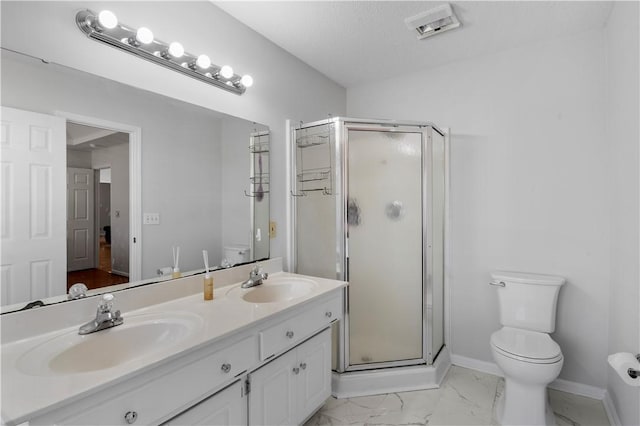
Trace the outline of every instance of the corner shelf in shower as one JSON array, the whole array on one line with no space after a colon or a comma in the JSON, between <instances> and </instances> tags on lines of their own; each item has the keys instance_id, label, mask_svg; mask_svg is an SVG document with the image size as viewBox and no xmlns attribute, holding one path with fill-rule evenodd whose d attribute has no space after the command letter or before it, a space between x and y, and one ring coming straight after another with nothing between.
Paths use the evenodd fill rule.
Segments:
<instances>
[{"instance_id":1,"label":"corner shelf in shower","mask_svg":"<svg viewBox=\"0 0 640 426\"><path fill-rule=\"evenodd\" d=\"M269 194L269 184L270 182L268 170L268 156L270 149L269 131L255 132L250 134L250 139L249 150L251 157L251 175L249 176L250 186L250 191L244 190L244 196L261 199L265 194ZM264 160L267 162L266 171L262 173L263 167L263 155L265 156Z\"/></svg>"},{"instance_id":2,"label":"corner shelf in shower","mask_svg":"<svg viewBox=\"0 0 640 426\"><path fill-rule=\"evenodd\" d=\"M327 180L330 178L331 170L330 168L322 168L324 169L305 170L297 174L297 178L299 182L309 182Z\"/></svg>"},{"instance_id":3,"label":"corner shelf in shower","mask_svg":"<svg viewBox=\"0 0 640 426\"><path fill-rule=\"evenodd\" d=\"M314 134L301 136L296 139L296 144L298 148L306 148L326 144L330 141L330 136L327 132L326 134Z\"/></svg>"},{"instance_id":4,"label":"corner shelf in shower","mask_svg":"<svg viewBox=\"0 0 640 426\"><path fill-rule=\"evenodd\" d=\"M261 142L250 145L249 148L250 153L255 154L268 153L269 151L269 142Z\"/></svg>"},{"instance_id":5,"label":"corner shelf in shower","mask_svg":"<svg viewBox=\"0 0 640 426\"><path fill-rule=\"evenodd\" d=\"M296 175L295 190L291 191L291 195L297 197L303 197L313 193L318 193L322 195L332 195L333 189L332 144L333 126L328 124L308 129L297 129L295 136L296 158Z\"/></svg>"}]
</instances>

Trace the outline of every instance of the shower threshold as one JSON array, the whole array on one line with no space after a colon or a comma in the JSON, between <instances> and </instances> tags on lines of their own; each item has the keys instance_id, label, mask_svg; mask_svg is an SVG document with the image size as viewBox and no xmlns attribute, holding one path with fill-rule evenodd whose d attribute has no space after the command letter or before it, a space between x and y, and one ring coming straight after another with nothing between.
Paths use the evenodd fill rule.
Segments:
<instances>
[{"instance_id":1,"label":"shower threshold","mask_svg":"<svg viewBox=\"0 0 640 426\"><path fill-rule=\"evenodd\" d=\"M430 389L439 388L451 364L450 355L446 345L440 352L432 365L424 365L388 368L348 372L339 373L333 371L332 378L332 395L338 399L343 398L374 395L398 392Z\"/></svg>"}]
</instances>

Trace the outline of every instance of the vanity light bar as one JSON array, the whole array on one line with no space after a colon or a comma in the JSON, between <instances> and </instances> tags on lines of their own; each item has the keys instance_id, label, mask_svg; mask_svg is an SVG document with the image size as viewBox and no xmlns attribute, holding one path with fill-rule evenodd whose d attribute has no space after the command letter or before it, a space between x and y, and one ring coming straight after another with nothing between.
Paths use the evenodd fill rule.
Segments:
<instances>
[{"instance_id":1,"label":"vanity light bar","mask_svg":"<svg viewBox=\"0 0 640 426\"><path fill-rule=\"evenodd\" d=\"M98 14L90 10L84 10L76 13L76 25L90 38L127 52L209 84L240 95L253 84L253 78L248 75L241 76L234 73L231 67L227 65L221 66L213 65L207 55L196 56L186 52L179 42L166 43L154 38L153 34L147 27L142 27L136 30L118 22L116 17L111 11L102 11Z\"/></svg>"}]
</instances>

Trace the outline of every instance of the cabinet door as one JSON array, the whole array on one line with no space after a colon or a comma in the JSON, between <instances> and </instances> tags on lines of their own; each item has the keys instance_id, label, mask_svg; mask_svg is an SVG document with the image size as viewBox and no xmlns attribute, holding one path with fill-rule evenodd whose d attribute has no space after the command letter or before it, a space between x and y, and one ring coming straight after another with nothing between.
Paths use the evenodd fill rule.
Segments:
<instances>
[{"instance_id":1,"label":"cabinet door","mask_svg":"<svg viewBox=\"0 0 640 426\"><path fill-rule=\"evenodd\" d=\"M331 393L331 335L330 328L326 330L299 346L297 350L297 359L300 373L296 385L296 404L297 412L296 423L301 423L324 403Z\"/></svg>"},{"instance_id":2,"label":"cabinet door","mask_svg":"<svg viewBox=\"0 0 640 426\"><path fill-rule=\"evenodd\" d=\"M163 426L192 425L222 425L226 426L246 424L246 400L242 395L242 386L240 380L232 385L208 398L163 424Z\"/></svg>"},{"instance_id":3,"label":"cabinet door","mask_svg":"<svg viewBox=\"0 0 640 426\"><path fill-rule=\"evenodd\" d=\"M297 375L293 370L297 365L296 351L294 350L283 355L259 369L250 375L251 390L249 394L249 425L291 425L297 423L295 405L296 401L295 394L295 383L299 375L299 369Z\"/></svg>"}]
</instances>

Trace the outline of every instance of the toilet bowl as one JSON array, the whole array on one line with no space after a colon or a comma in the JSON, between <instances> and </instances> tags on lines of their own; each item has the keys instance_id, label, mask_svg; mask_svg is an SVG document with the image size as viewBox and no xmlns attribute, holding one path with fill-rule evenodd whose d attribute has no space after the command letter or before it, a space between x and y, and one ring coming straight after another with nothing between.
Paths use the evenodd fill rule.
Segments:
<instances>
[{"instance_id":1,"label":"toilet bowl","mask_svg":"<svg viewBox=\"0 0 640 426\"><path fill-rule=\"evenodd\" d=\"M562 277L514 272L495 271L491 275L493 280L489 283L497 288L500 310L500 322L503 327L491 335L490 344L493 357L497 365L504 372L505 390L496 405L496 419L502 425L555 425L555 419L548 400L547 385L559 376L564 361L560 346L548 335L555 330L556 307L559 290L566 280Z\"/></svg>"},{"instance_id":2,"label":"toilet bowl","mask_svg":"<svg viewBox=\"0 0 640 426\"><path fill-rule=\"evenodd\" d=\"M555 418L549 404L547 392L547 385L558 377L563 365L563 357L559 346L545 333L535 332L506 327L491 334L491 348L494 360L504 374L505 388L496 406L496 418L501 425L555 425Z\"/></svg>"}]
</instances>

